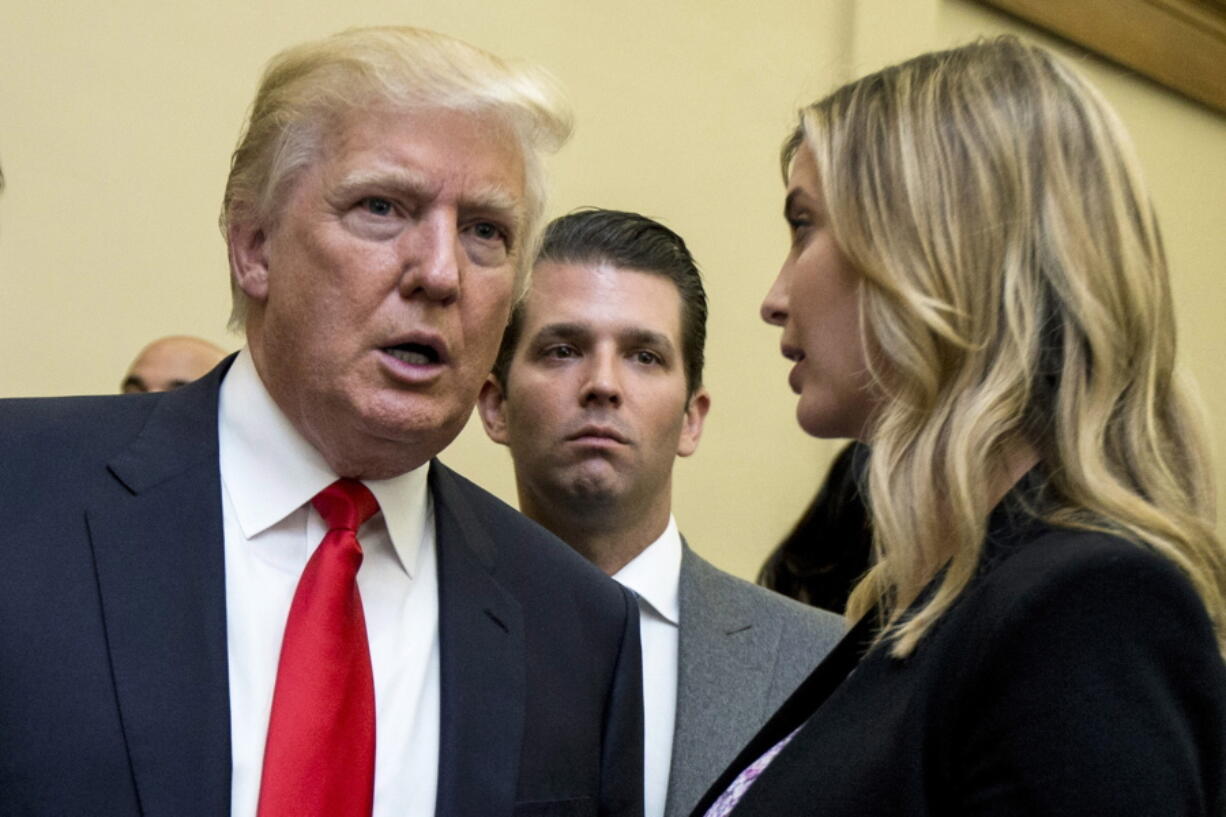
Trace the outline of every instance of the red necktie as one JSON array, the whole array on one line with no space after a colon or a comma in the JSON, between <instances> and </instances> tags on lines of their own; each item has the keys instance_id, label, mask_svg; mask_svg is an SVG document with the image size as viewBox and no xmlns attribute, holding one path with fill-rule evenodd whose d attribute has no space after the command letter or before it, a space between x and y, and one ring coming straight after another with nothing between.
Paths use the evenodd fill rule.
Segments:
<instances>
[{"instance_id":1,"label":"red necktie","mask_svg":"<svg viewBox=\"0 0 1226 817\"><path fill-rule=\"evenodd\" d=\"M363 555L355 531L378 510L377 501L366 487L356 480L340 479L316 495L311 502L327 524L328 531L310 559L296 587L284 634L272 706L259 796L258 817L370 817L373 798L375 734L374 684L362 605L355 579Z\"/></svg>"}]
</instances>

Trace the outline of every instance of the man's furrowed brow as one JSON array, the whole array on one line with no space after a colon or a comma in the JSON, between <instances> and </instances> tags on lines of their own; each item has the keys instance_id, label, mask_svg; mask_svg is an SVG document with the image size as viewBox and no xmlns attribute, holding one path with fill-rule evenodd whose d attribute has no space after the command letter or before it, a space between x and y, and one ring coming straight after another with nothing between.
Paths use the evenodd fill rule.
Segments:
<instances>
[{"instance_id":1,"label":"man's furrowed brow","mask_svg":"<svg viewBox=\"0 0 1226 817\"><path fill-rule=\"evenodd\" d=\"M524 206L522 198L501 187L491 186L464 193L460 206L461 211L500 217L517 230L521 227L524 215Z\"/></svg>"},{"instance_id":2,"label":"man's furrowed brow","mask_svg":"<svg viewBox=\"0 0 1226 817\"><path fill-rule=\"evenodd\" d=\"M466 192L462 198L463 206L475 209L485 209L511 211L521 208L523 204L521 198L502 187L492 185Z\"/></svg>"},{"instance_id":3,"label":"man's furrowed brow","mask_svg":"<svg viewBox=\"0 0 1226 817\"><path fill-rule=\"evenodd\" d=\"M342 177L336 188L342 194L350 191L379 190L401 192L417 197L428 197L434 194L438 187L437 182L432 183L425 174L406 168L358 168Z\"/></svg>"}]
</instances>

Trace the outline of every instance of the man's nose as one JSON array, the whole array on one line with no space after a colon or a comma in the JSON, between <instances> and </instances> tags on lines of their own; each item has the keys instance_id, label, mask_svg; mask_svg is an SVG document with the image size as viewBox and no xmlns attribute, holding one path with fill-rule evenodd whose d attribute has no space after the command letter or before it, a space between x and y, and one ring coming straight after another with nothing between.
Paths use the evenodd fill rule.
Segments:
<instances>
[{"instance_id":1,"label":"man's nose","mask_svg":"<svg viewBox=\"0 0 1226 817\"><path fill-rule=\"evenodd\" d=\"M403 268L400 284L401 295L405 298L424 297L429 300L449 304L458 298L460 290L460 255L462 251L459 233L454 217L440 212L422 220L402 236L403 250Z\"/></svg>"},{"instance_id":2,"label":"man's nose","mask_svg":"<svg viewBox=\"0 0 1226 817\"><path fill-rule=\"evenodd\" d=\"M589 355L585 382L582 394L582 401L585 405L600 404L619 406L623 399L617 355L607 352L596 352Z\"/></svg>"}]
</instances>

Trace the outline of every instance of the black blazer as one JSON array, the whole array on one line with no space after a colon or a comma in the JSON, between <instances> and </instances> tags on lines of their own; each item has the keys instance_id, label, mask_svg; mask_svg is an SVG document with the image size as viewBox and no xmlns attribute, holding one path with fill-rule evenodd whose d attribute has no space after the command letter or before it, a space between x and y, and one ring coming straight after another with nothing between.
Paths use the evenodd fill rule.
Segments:
<instances>
[{"instance_id":1,"label":"black blazer","mask_svg":"<svg viewBox=\"0 0 1226 817\"><path fill-rule=\"evenodd\" d=\"M217 391L228 362L204 380L163 395L0 400L0 666L0 816L213 817L229 814L231 763L220 479L217 452ZM429 484L436 512L440 606L441 726L437 813L440 817L511 815L642 815L641 681L636 606L633 597L548 533L487 493L435 461Z\"/></svg>"},{"instance_id":2,"label":"black blazer","mask_svg":"<svg viewBox=\"0 0 1226 817\"><path fill-rule=\"evenodd\" d=\"M701 817L741 770L794 730L799 732L750 787L733 813L736 817L989 815L993 817L1226 815L1226 670L1203 605L1185 577L1171 563L1134 544L1110 535L1050 527L1029 517L1011 497L993 514L981 569L968 588L906 660L891 659L879 645L859 659L871 639L872 615L859 623L742 752L692 812Z\"/></svg>"}]
</instances>

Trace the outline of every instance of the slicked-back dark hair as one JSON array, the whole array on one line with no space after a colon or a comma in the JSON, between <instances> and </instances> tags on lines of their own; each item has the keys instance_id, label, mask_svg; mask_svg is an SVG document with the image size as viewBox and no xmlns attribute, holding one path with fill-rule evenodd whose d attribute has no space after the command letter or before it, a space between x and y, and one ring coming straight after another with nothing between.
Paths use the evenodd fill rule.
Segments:
<instances>
[{"instance_id":1,"label":"slicked-back dark hair","mask_svg":"<svg viewBox=\"0 0 1226 817\"><path fill-rule=\"evenodd\" d=\"M687 385L687 396L692 396L702 384L708 305L700 273L683 239L663 224L637 213L596 208L585 208L556 219L547 226L535 263L600 264L662 276L677 286L681 302L681 349ZM505 390L510 365L522 330L524 298L513 309L492 373Z\"/></svg>"}]
</instances>

